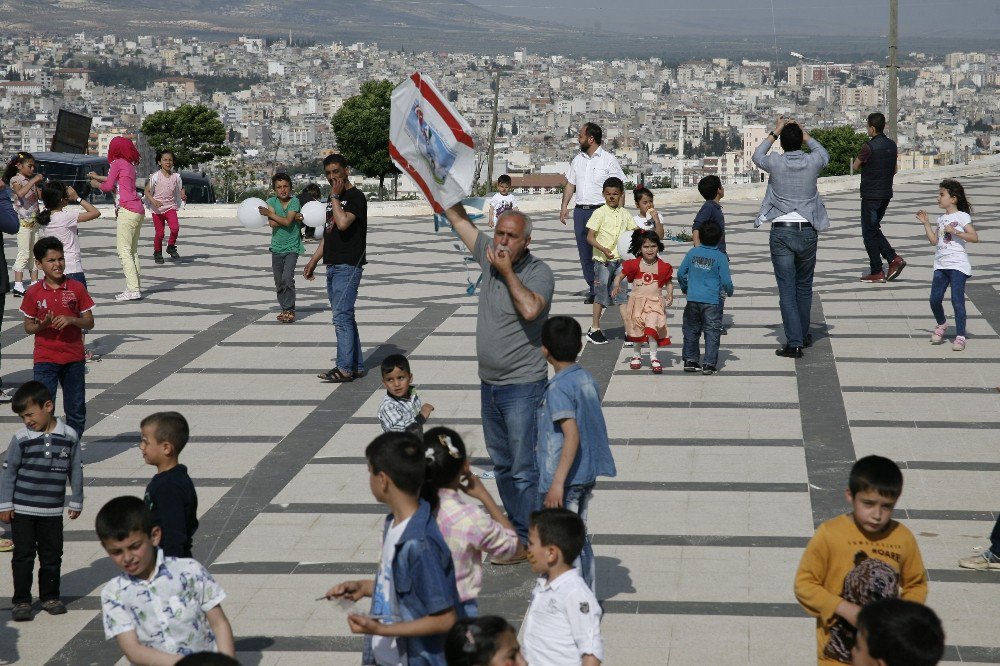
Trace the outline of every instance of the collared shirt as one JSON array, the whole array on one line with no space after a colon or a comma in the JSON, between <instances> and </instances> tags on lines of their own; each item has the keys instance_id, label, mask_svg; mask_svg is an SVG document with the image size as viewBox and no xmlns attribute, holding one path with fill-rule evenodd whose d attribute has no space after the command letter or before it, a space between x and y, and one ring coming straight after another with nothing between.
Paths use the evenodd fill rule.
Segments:
<instances>
[{"instance_id":1,"label":"collared shirt","mask_svg":"<svg viewBox=\"0 0 1000 666\"><path fill-rule=\"evenodd\" d=\"M482 585L482 562L484 552L501 561L511 558L517 550L518 538L516 533L497 522L481 507L463 502L460 491L443 488L438 490L440 503L435 516L442 535L449 547L454 562L457 588L462 602L478 598Z\"/></svg>"},{"instance_id":2,"label":"collared shirt","mask_svg":"<svg viewBox=\"0 0 1000 666\"><path fill-rule=\"evenodd\" d=\"M591 216L586 225L587 229L595 231L595 241L600 245L611 250L613 254L612 260L618 260L622 258L619 253L618 246L621 235L627 231L635 230L637 226L633 216L622 207L612 208L605 204L596 210ZM609 261L605 254L595 247L593 251L593 259L605 263Z\"/></svg>"},{"instance_id":3,"label":"collared shirt","mask_svg":"<svg viewBox=\"0 0 1000 666\"><path fill-rule=\"evenodd\" d=\"M577 363L558 371L548 382L537 415L537 427L538 437L536 453L539 492L544 493L549 490L562 452L564 440L560 422L565 419L575 419L579 431L580 439L578 452L565 481L564 487L594 484L597 476L616 477L616 468L610 448L606 424L602 411L598 386L590 373Z\"/></svg>"},{"instance_id":4,"label":"collared shirt","mask_svg":"<svg viewBox=\"0 0 1000 666\"><path fill-rule=\"evenodd\" d=\"M603 642L600 630L602 612L596 598L576 569L571 569L550 582L542 576L538 579L532 594L532 600L525 618L523 647L526 660L533 666L565 666L581 663L584 655L591 654L601 661L604 660Z\"/></svg>"},{"instance_id":5,"label":"collared shirt","mask_svg":"<svg viewBox=\"0 0 1000 666\"><path fill-rule=\"evenodd\" d=\"M546 306L533 321L526 321L519 313L504 279L488 261L487 250L492 244L492 239L480 231L472 254L484 273L480 290L477 316L476 347L480 380L489 384L498 385L521 384L544 380L547 376L547 364L540 352L542 328L548 317L555 286L553 273L546 263L529 252L514 265L514 272L525 287L545 300Z\"/></svg>"},{"instance_id":6,"label":"collared shirt","mask_svg":"<svg viewBox=\"0 0 1000 666\"><path fill-rule=\"evenodd\" d=\"M27 290L22 300L21 312L25 317L43 320L50 312L53 317L66 316L77 318L94 307L94 303L83 284L73 279L65 278L62 284L55 288L48 285L44 278ZM66 364L84 360L84 348L81 328L69 324L60 330L50 326L35 334L34 355L34 363L47 363Z\"/></svg>"},{"instance_id":7,"label":"collared shirt","mask_svg":"<svg viewBox=\"0 0 1000 666\"><path fill-rule=\"evenodd\" d=\"M422 402L415 388L411 387L409 393L401 398L396 398L387 391L380 404L378 412L378 416L383 432L402 432L414 429L419 432L425 420L421 416Z\"/></svg>"},{"instance_id":8,"label":"collared shirt","mask_svg":"<svg viewBox=\"0 0 1000 666\"><path fill-rule=\"evenodd\" d=\"M304 253L304 246L301 234L301 224L297 220L286 226L277 226L271 229L270 252L277 254L290 253ZM266 203L279 217L287 217L290 212L301 210L300 202L294 195L284 205L276 195L268 199Z\"/></svg>"},{"instance_id":9,"label":"collared shirt","mask_svg":"<svg viewBox=\"0 0 1000 666\"><path fill-rule=\"evenodd\" d=\"M599 146L592 156L582 151L574 157L565 176L568 182L575 187L575 202L580 205L599 205L605 202L602 193L605 180L611 177L618 177L624 182L626 177L616 157Z\"/></svg>"},{"instance_id":10,"label":"collared shirt","mask_svg":"<svg viewBox=\"0 0 1000 666\"><path fill-rule=\"evenodd\" d=\"M129 631L135 631L140 644L170 654L186 655L204 651L216 652L216 639L204 615L224 600L226 595L221 587L201 564L192 559L164 557L162 550L157 549L157 558L153 576L148 581L123 573L107 583L101 593L103 621L106 640Z\"/></svg>"},{"instance_id":11,"label":"collared shirt","mask_svg":"<svg viewBox=\"0 0 1000 666\"><path fill-rule=\"evenodd\" d=\"M83 496L83 477L79 438L75 430L64 423L61 419L57 419L56 427L50 432L39 432L23 427L14 434L8 447L6 457L0 470L0 511L14 511L21 514L37 516L61 516L66 500L66 482L70 482L72 493L69 497L68 509L82 512Z\"/></svg>"}]
</instances>

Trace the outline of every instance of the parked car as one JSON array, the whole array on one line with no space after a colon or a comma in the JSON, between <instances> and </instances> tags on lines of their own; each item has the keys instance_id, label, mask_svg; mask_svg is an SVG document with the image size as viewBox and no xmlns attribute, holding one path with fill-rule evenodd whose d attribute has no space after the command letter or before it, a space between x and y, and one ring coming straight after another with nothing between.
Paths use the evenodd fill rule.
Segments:
<instances>
[{"instance_id":1,"label":"parked car","mask_svg":"<svg viewBox=\"0 0 1000 666\"><path fill-rule=\"evenodd\" d=\"M204 172L183 170L180 173L188 204L199 204L216 203L214 188L210 179ZM143 193L148 179L148 175L137 177L136 188L138 192Z\"/></svg>"},{"instance_id":2,"label":"parked car","mask_svg":"<svg viewBox=\"0 0 1000 666\"><path fill-rule=\"evenodd\" d=\"M91 187L87 174L92 171L102 175L107 175L109 171L109 164L106 158L101 156L54 152L39 152L33 154L36 164L36 171L50 180L57 180L73 187L81 197L98 204L114 203L113 193L103 193L99 189Z\"/></svg>"}]
</instances>

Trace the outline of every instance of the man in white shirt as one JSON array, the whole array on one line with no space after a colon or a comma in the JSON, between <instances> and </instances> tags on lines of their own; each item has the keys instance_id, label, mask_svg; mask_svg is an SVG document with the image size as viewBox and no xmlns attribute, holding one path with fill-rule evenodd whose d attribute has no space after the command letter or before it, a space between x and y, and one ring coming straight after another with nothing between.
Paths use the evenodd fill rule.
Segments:
<instances>
[{"instance_id":1,"label":"man in white shirt","mask_svg":"<svg viewBox=\"0 0 1000 666\"><path fill-rule=\"evenodd\" d=\"M588 287L585 303L592 304L594 300L594 285L593 248L588 244L586 225L594 211L605 204L602 192L604 181L613 176L625 181L626 177L616 157L602 148L603 131L596 123L588 122L581 127L578 136L580 153L573 158L566 174L567 183L563 196L560 217L561 224L567 224L569 202L576 194L576 204L573 212L574 230L583 275Z\"/></svg>"}]
</instances>

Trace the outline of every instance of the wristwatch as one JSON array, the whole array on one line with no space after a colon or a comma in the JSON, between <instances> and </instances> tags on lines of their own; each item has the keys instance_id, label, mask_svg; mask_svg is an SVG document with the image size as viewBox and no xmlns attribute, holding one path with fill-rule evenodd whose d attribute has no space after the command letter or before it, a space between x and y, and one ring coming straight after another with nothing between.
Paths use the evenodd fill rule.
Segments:
<instances>
[{"instance_id":1,"label":"wristwatch","mask_svg":"<svg viewBox=\"0 0 1000 666\"><path fill-rule=\"evenodd\" d=\"M775 134L773 130L769 132L769 136L773 137L774 140L776 140L780 137L776 134Z\"/></svg>"}]
</instances>

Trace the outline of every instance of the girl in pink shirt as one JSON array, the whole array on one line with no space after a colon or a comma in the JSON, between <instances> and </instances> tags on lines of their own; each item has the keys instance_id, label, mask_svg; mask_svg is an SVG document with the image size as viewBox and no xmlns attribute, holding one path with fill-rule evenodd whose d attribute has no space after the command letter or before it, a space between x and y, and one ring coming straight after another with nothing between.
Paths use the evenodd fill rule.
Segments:
<instances>
[{"instance_id":1,"label":"girl in pink shirt","mask_svg":"<svg viewBox=\"0 0 1000 666\"><path fill-rule=\"evenodd\" d=\"M179 230L178 211L182 201L186 201L180 174L173 172L174 154L169 150L160 150L157 154L156 161L160 166L160 170L150 175L145 188L145 196L151 207L155 232L154 239L154 261L158 264L164 263L162 255L162 243L165 233L165 225L169 226L170 232L167 248L168 254L174 259L180 258L176 248L176 242Z\"/></svg>"},{"instance_id":2,"label":"girl in pink shirt","mask_svg":"<svg viewBox=\"0 0 1000 666\"><path fill-rule=\"evenodd\" d=\"M109 147L108 158L110 169L107 176L102 176L92 171L88 175L94 186L105 192L115 191L117 222L117 250L126 280L126 290L116 296L116 301L137 300L141 298L140 273L138 251L138 241L145 210L136 190L136 166L140 159L139 153L132 141L125 137L119 136L111 140Z\"/></svg>"},{"instance_id":3,"label":"girl in pink shirt","mask_svg":"<svg viewBox=\"0 0 1000 666\"><path fill-rule=\"evenodd\" d=\"M37 228L36 219L38 214L39 186L44 176L35 173L35 161L32 155L26 152L17 152L7 166L3 175L3 181L9 183L14 207L19 219L20 227L17 236L18 252L13 266L14 274L13 293L15 297L22 297L30 282L23 281L25 269L29 268L31 283L37 279L37 272L32 255L32 249L37 236Z\"/></svg>"}]
</instances>

